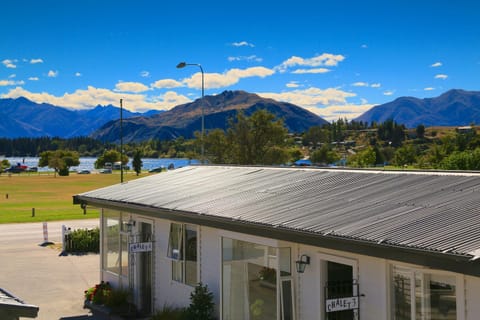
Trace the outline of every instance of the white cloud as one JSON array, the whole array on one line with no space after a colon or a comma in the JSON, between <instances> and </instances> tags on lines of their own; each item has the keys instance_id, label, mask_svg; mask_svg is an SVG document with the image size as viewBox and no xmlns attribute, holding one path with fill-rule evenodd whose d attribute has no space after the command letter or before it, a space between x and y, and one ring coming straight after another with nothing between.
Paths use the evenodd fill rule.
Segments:
<instances>
[{"instance_id":1,"label":"white cloud","mask_svg":"<svg viewBox=\"0 0 480 320\"><path fill-rule=\"evenodd\" d=\"M286 87L291 88L296 88L300 87L300 86L297 81L292 81L288 83L287 82Z\"/></svg>"},{"instance_id":2,"label":"white cloud","mask_svg":"<svg viewBox=\"0 0 480 320\"><path fill-rule=\"evenodd\" d=\"M328 53L323 53L323 54L315 56L311 58L304 58L296 56L293 56L283 62L278 66L274 68L281 72L286 72L288 69L299 66L308 67L313 67L311 68L322 66L326 66L330 67L337 66L339 62L343 61L346 58L342 55L336 55Z\"/></svg>"},{"instance_id":3,"label":"white cloud","mask_svg":"<svg viewBox=\"0 0 480 320\"><path fill-rule=\"evenodd\" d=\"M442 66L442 63L440 62L436 62L434 63L429 67L438 67Z\"/></svg>"},{"instance_id":4,"label":"white cloud","mask_svg":"<svg viewBox=\"0 0 480 320\"><path fill-rule=\"evenodd\" d=\"M432 91L436 89L432 87L427 87L423 89L425 90L423 91Z\"/></svg>"},{"instance_id":5,"label":"white cloud","mask_svg":"<svg viewBox=\"0 0 480 320\"><path fill-rule=\"evenodd\" d=\"M292 73L295 74L316 74L327 73L331 71L330 69L324 68L316 68L312 69L298 69L293 71Z\"/></svg>"},{"instance_id":6,"label":"white cloud","mask_svg":"<svg viewBox=\"0 0 480 320\"><path fill-rule=\"evenodd\" d=\"M3 86L8 86L19 85L23 85L24 83L24 81L20 81L6 80L0 80L0 87Z\"/></svg>"},{"instance_id":7,"label":"white cloud","mask_svg":"<svg viewBox=\"0 0 480 320\"><path fill-rule=\"evenodd\" d=\"M149 77L150 75L151 74L147 71L142 71L140 74L141 77Z\"/></svg>"},{"instance_id":8,"label":"white cloud","mask_svg":"<svg viewBox=\"0 0 480 320\"><path fill-rule=\"evenodd\" d=\"M76 77L80 77L83 75L79 72L76 72L75 75Z\"/></svg>"},{"instance_id":9,"label":"white cloud","mask_svg":"<svg viewBox=\"0 0 480 320\"><path fill-rule=\"evenodd\" d=\"M368 83L364 82L356 82L352 84L352 86L359 87L368 87L369 85Z\"/></svg>"},{"instance_id":10,"label":"white cloud","mask_svg":"<svg viewBox=\"0 0 480 320\"><path fill-rule=\"evenodd\" d=\"M369 47L365 44L363 44L362 43L361 48L365 49Z\"/></svg>"},{"instance_id":11,"label":"white cloud","mask_svg":"<svg viewBox=\"0 0 480 320\"><path fill-rule=\"evenodd\" d=\"M2 63L5 67L10 68L16 68L16 64L15 66L16 60L15 60L6 59L2 61Z\"/></svg>"},{"instance_id":12,"label":"white cloud","mask_svg":"<svg viewBox=\"0 0 480 320\"><path fill-rule=\"evenodd\" d=\"M370 85L372 86L370 87L375 88L380 88L381 87L381 83L374 83Z\"/></svg>"},{"instance_id":13,"label":"white cloud","mask_svg":"<svg viewBox=\"0 0 480 320\"><path fill-rule=\"evenodd\" d=\"M226 72L222 74L216 73L210 73L204 74L205 88L220 88L229 86L238 83L239 80L243 78L254 77L259 77L263 78L271 75L276 72L272 70L264 67L253 67L245 69L231 69ZM182 84L183 83L190 88L201 89L202 85L201 73L197 72L190 77L182 80Z\"/></svg>"},{"instance_id":14,"label":"white cloud","mask_svg":"<svg viewBox=\"0 0 480 320\"><path fill-rule=\"evenodd\" d=\"M394 94L394 91L390 90L386 90L388 91L384 91L383 94L386 96L390 96Z\"/></svg>"},{"instance_id":15,"label":"white cloud","mask_svg":"<svg viewBox=\"0 0 480 320\"><path fill-rule=\"evenodd\" d=\"M239 47L246 46L250 47L254 47L254 44L250 43L249 43L246 41L242 41L238 42L234 42L233 41L232 46Z\"/></svg>"},{"instance_id":16,"label":"white cloud","mask_svg":"<svg viewBox=\"0 0 480 320\"><path fill-rule=\"evenodd\" d=\"M7 77L11 79L16 77L16 74L12 74Z\"/></svg>"},{"instance_id":17,"label":"white cloud","mask_svg":"<svg viewBox=\"0 0 480 320\"><path fill-rule=\"evenodd\" d=\"M45 62L41 59L39 58L37 59L31 59L30 62L32 64L42 63Z\"/></svg>"},{"instance_id":18,"label":"white cloud","mask_svg":"<svg viewBox=\"0 0 480 320\"><path fill-rule=\"evenodd\" d=\"M339 117L343 118L352 119L357 117L372 107L373 107L373 104L369 104L364 100L362 100L362 104L356 104L350 103L346 100L349 98L356 97L356 93L342 91L336 88L329 88L324 90L317 88L310 88L303 90L296 90L280 93L258 93L260 96L274 99L278 101L285 101L302 107L320 116L328 121L338 120Z\"/></svg>"},{"instance_id":19,"label":"white cloud","mask_svg":"<svg viewBox=\"0 0 480 320\"><path fill-rule=\"evenodd\" d=\"M137 93L144 92L150 89L149 88L149 87L141 83L137 82L120 82L116 84L115 91L126 92L130 92Z\"/></svg>"},{"instance_id":20,"label":"white cloud","mask_svg":"<svg viewBox=\"0 0 480 320\"><path fill-rule=\"evenodd\" d=\"M374 106L374 104L370 104L353 104L335 105L331 105L321 109L317 108L308 108L308 110L320 116L324 119L330 122L335 121L341 118L350 120L354 119L358 117L370 109Z\"/></svg>"},{"instance_id":21,"label":"white cloud","mask_svg":"<svg viewBox=\"0 0 480 320\"><path fill-rule=\"evenodd\" d=\"M33 81L37 81L40 79L37 77L29 77L28 80Z\"/></svg>"},{"instance_id":22,"label":"white cloud","mask_svg":"<svg viewBox=\"0 0 480 320\"><path fill-rule=\"evenodd\" d=\"M56 71L50 70L48 73L48 77L57 77L58 75L58 71Z\"/></svg>"},{"instance_id":23,"label":"white cloud","mask_svg":"<svg viewBox=\"0 0 480 320\"><path fill-rule=\"evenodd\" d=\"M437 79L441 79L444 80L448 78L448 75L444 74L438 74L433 78Z\"/></svg>"},{"instance_id":24,"label":"white cloud","mask_svg":"<svg viewBox=\"0 0 480 320\"><path fill-rule=\"evenodd\" d=\"M171 79L161 79L163 80L159 80L151 84L151 87L156 88L160 88L158 89L165 88L173 88L182 87L183 85L183 84L175 80Z\"/></svg>"},{"instance_id":25,"label":"white cloud","mask_svg":"<svg viewBox=\"0 0 480 320\"><path fill-rule=\"evenodd\" d=\"M143 94L133 94L116 92L106 89L89 86L86 90L77 90L72 93L66 93L62 96L55 96L45 92L39 93L32 93L20 87L11 90L6 94L0 95L1 98L13 98L24 97L38 103L49 103L57 106L61 106L76 109L89 109L97 105L119 105L120 99L123 99L125 108L134 111L161 110L167 110L177 105L191 101L186 97L173 92L168 92L163 95L149 99Z\"/></svg>"},{"instance_id":26,"label":"white cloud","mask_svg":"<svg viewBox=\"0 0 480 320\"><path fill-rule=\"evenodd\" d=\"M232 62L235 61L250 61L259 62L263 61L263 59L255 55L251 55L249 56L240 56L234 57L232 56L228 57L228 61Z\"/></svg>"}]
</instances>

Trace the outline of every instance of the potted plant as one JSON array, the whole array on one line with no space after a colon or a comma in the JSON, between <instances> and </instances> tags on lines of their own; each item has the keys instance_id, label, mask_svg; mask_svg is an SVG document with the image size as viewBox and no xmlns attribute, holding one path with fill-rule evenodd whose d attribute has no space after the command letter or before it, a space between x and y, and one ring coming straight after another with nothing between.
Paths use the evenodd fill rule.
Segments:
<instances>
[{"instance_id":1,"label":"potted plant","mask_svg":"<svg viewBox=\"0 0 480 320\"><path fill-rule=\"evenodd\" d=\"M102 282L90 288L85 291L85 297L84 308L89 308L94 315L99 315L103 318L110 319L114 319L118 316L122 316L124 318L135 317L136 313L136 308L129 301L129 291L125 290L112 288L110 284L102 281Z\"/></svg>"}]
</instances>

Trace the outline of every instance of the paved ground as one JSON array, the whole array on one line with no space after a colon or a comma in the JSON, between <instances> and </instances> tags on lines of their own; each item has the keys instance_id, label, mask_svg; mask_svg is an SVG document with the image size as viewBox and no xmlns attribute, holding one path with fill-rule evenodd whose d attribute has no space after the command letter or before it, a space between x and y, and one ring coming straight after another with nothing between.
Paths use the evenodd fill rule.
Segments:
<instances>
[{"instance_id":1,"label":"paved ground","mask_svg":"<svg viewBox=\"0 0 480 320\"><path fill-rule=\"evenodd\" d=\"M44 242L43 223L29 223L27 224L0 224L0 286L29 304L39 306L38 320L75 319L83 319L83 316L88 316L88 310L83 309L83 291L99 282L100 259L98 254L78 255L71 255L63 256L60 249L42 246ZM61 244L61 229L63 224L73 229L82 228L89 228L98 226L98 220L80 220L76 221L51 222L47 223L48 231L48 240L57 244Z\"/></svg>"}]
</instances>

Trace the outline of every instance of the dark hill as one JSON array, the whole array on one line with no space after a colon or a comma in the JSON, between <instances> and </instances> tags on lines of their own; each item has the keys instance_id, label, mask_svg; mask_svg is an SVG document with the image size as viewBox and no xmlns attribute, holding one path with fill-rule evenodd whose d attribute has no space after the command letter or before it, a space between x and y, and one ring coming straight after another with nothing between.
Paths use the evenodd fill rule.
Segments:
<instances>
[{"instance_id":1,"label":"dark hill","mask_svg":"<svg viewBox=\"0 0 480 320\"><path fill-rule=\"evenodd\" d=\"M73 110L45 103L38 104L23 97L15 99L0 99L0 137L10 138L27 137L40 137L44 136L68 138L79 136L87 136L109 121L118 119L120 115L119 108L111 105L107 106L98 106L93 109L87 110ZM123 118L142 115L140 113L136 113L123 109Z\"/></svg>"},{"instance_id":2,"label":"dark hill","mask_svg":"<svg viewBox=\"0 0 480 320\"><path fill-rule=\"evenodd\" d=\"M194 131L201 131L201 124L202 106L204 110L205 129L208 130L217 128L224 129L228 128L228 122L240 109L248 116L260 109L264 109L283 119L287 129L291 132L302 132L313 126L319 126L329 122L304 109L295 105L264 98L257 95L241 91L225 91L220 94L205 97L186 104L180 105L168 111L149 117L136 117L125 120L123 124L124 141L138 141L157 138L164 140L174 139L180 136L187 138L193 137ZM119 141L120 125L118 120L106 124L91 136L104 141Z\"/></svg>"},{"instance_id":3,"label":"dark hill","mask_svg":"<svg viewBox=\"0 0 480 320\"><path fill-rule=\"evenodd\" d=\"M408 128L413 128L421 124L428 126L461 126L480 123L480 91L467 91L455 89L444 93L438 97L421 99L410 97L401 97L391 102L374 107L354 120L371 123L373 121L381 123L389 119L394 119L398 124L403 124Z\"/></svg>"}]
</instances>

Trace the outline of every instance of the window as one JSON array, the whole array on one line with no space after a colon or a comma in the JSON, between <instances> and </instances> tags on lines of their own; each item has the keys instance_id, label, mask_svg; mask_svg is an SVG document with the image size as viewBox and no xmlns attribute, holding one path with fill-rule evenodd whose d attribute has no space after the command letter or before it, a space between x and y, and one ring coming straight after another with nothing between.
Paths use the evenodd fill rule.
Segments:
<instances>
[{"instance_id":1,"label":"window","mask_svg":"<svg viewBox=\"0 0 480 320\"><path fill-rule=\"evenodd\" d=\"M196 226L176 223L172 223L170 227L169 243L167 256L172 260L172 280L184 283L193 286L198 284L197 268L198 270L197 261L197 230Z\"/></svg>"},{"instance_id":2,"label":"window","mask_svg":"<svg viewBox=\"0 0 480 320\"><path fill-rule=\"evenodd\" d=\"M443 319L448 320L452 320L457 319L457 298L456 277L452 275L431 273L424 271L395 266L392 269L393 305L394 320L414 320L418 319L425 320Z\"/></svg>"},{"instance_id":3,"label":"window","mask_svg":"<svg viewBox=\"0 0 480 320\"><path fill-rule=\"evenodd\" d=\"M126 277L128 276L128 266L129 262L128 257L128 235L123 231L124 222L121 217L125 216L121 212L108 210L104 210L103 217L102 244L102 248L103 260L102 269L109 272Z\"/></svg>"},{"instance_id":4,"label":"window","mask_svg":"<svg viewBox=\"0 0 480 320\"><path fill-rule=\"evenodd\" d=\"M295 320L294 306L293 281L291 270L291 248L279 248L227 238L222 238L222 319L229 320L257 319L268 320Z\"/></svg>"}]
</instances>

